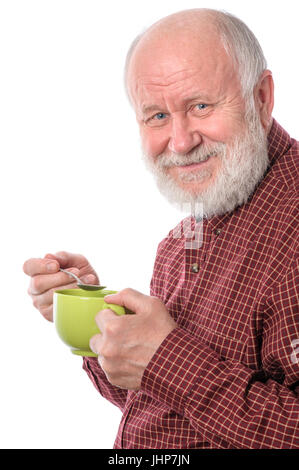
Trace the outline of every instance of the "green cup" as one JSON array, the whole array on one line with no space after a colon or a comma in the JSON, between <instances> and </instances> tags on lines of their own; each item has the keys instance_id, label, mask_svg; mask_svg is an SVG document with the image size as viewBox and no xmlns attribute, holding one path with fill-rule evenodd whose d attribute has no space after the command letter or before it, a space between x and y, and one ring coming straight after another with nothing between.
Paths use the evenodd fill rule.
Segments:
<instances>
[{"instance_id":1,"label":"green cup","mask_svg":"<svg viewBox=\"0 0 299 470\"><path fill-rule=\"evenodd\" d=\"M57 332L62 341L70 347L73 354L84 356L89 356L96 357L97 355L90 350L89 343L90 338L96 334L100 333L95 320L96 314L101 310L108 308L112 310L118 315L122 315L126 313L124 307L113 304L107 304L104 300L104 296L116 293L116 291L100 290L102 291L88 291L80 289L55 290L53 301L54 323Z\"/></svg>"}]
</instances>

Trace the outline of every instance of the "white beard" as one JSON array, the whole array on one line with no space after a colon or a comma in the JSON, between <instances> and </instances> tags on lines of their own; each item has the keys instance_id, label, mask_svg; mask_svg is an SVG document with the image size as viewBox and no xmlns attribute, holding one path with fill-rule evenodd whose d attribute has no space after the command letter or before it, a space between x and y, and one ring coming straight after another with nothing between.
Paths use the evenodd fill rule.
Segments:
<instances>
[{"instance_id":1,"label":"white beard","mask_svg":"<svg viewBox=\"0 0 299 470\"><path fill-rule=\"evenodd\" d=\"M246 121L246 131L241 135L237 135L231 145L220 143L213 145L203 144L187 155L173 154L169 155L161 154L154 160L143 152L143 158L148 169L153 173L159 190L167 199L171 203L182 210L190 209L189 213L199 219L204 218L210 218L217 215L222 215L233 210L242 204L246 203L263 177L269 164L266 133L261 124L260 118L253 104L247 106ZM178 184L167 172L167 168L176 165L189 164L205 160L212 153L217 154L216 158L221 159L221 165L213 183L209 184L206 189L200 192L183 190ZM210 171L206 169L187 173L180 178L184 182L197 181L201 183L210 177Z\"/></svg>"}]
</instances>

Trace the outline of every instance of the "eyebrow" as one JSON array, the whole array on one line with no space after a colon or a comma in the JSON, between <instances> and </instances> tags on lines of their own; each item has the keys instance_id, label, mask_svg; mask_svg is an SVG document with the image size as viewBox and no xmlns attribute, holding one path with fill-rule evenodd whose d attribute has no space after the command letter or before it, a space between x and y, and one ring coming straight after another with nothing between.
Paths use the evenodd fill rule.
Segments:
<instances>
[{"instance_id":1,"label":"eyebrow","mask_svg":"<svg viewBox=\"0 0 299 470\"><path fill-rule=\"evenodd\" d=\"M148 105L150 106L145 105L143 106L142 107L142 113L145 114L149 112L155 111L159 109L161 109L161 107L157 105Z\"/></svg>"},{"instance_id":2,"label":"eyebrow","mask_svg":"<svg viewBox=\"0 0 299 470\"><path fill-rule=\"evenodd\" d=\"M196 94L195 96L189 97L182 101L186 102L193 101L198 101L202 102L209 101L212 99L207 97L209 96L201 94Z\"/></svg>"}]
</instances>

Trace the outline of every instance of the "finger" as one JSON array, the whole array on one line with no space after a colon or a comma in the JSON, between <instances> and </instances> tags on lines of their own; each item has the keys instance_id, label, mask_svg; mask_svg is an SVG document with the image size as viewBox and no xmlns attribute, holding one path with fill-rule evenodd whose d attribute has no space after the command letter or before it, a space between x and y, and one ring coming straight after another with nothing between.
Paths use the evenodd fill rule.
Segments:
<instances>
[{"instance_id":1,"label":"finger","mask_svg":"<svg viewBox=\"0 0 299 470\"><path fill-rule=\"evenodd\" d=\"M67 253L69 252L58 252L54 254L46 254L45 257L47 259L52 259L58 261L61 267L69 269L69 267L75 267L79 269L79 273L78 275L85 283L96 284L101 284L98 276L88 261L83 255L78 254ZM87 280L83 277L87 275L91 276Z\"/></svg>"},{"instance_id":2,"label":"finger","mask_svg":"<svg viewBox=\"0 0 299 470\"><path fill-rule=\"evenodd\" d=\"M57 288L53 288L43 293L38 295L30 294L33 302L33 305L40 311L42 310L40 309L45 309L53 306L53 298L54 292L58 290ZM59 290L72 289L77 288L77 284L75 283L71 283L65 285L59 286Z\"/></svg>"},{"instance_id":3,"label":"finger","mask_svg":"<svg viewBox=\"0 0 299 470\"><path fill-rule=\"evenodd\" d=\"M101 347L102 343L102 336L101 334L97 334L92 337L89 342L90 349L96 354L100 354Z\"/></svg>"},{"instance_id":4,"label":"finger","mask_svg":"<svg viewBox=\"0 0 299 470\"><path fill-rule=\"evenodd\" d=\"M53 260L37 258L32 258L24 262L23 269L24 273L30 276L34 276L40 274L45 274L54 273L59 271L59 262L56 261L58 260Z\"/></svg>"},{"instance_id":5,"label":"finger","mask_svg":"<svg viewBox=\"0 0 299 470\"><path fill-rule=\"evenodd\" d=\"M104 297L105 303L112 303L123 306L132 311L136 313L141 310L146 312L148 301L150 298L149 296L145 295L134 289L127 288L115 294L111 294Z\"/></svg>"},{"instance_id":6,"label":"finger","mask_svg":"<svg viewBox=\"0 0 299 470\"><path fill-rule=\"evenodd\" d=\"M43 307L44 308L40 309L40 312L44 318L50 322L53 322L53 305L49 305L51 306Z\"/></svg>"},{"instance_id":7,"label":"finger","mask_svg":"<svg viewBox=\"0 0 299 470\"><path fill-rule=\"evenodd\" d=\"M61 286L70 284L74 282L73 278L72 278L67 274L60 271L55 274L46 274L33 276L31 279L28 292L31 295L38 295L43 293L53 288L61 288ZM68 270L74 274L78 275L79 269L73 268Z\"/></svg>"},{"instance_id":8,"label":"finger","mask_svg":"<svg viewBox=\"0 0 299 470\"><path fill-rule=\"evenodd\" d=\"M109 309L105 309L98 312L98 313L95 318L95 320L99 328L102 333L105 333L106 329L106 326L108 322L115 319L115 318L119 318L119 316Z\"/></svg>"},{"instance_id":9,"label":"finger","mask_svg":"<svg viewBox=\"0 0 299 470\"><path fill-rule=\"evenodd\" d=\"M46 259L52 259L57 260L62 268L76 267L81 270L82 269L87 266L89 266L89 262L88 261L83 255L79 254L75 254L64 251L61 251L54 254L47 253L45 256Z\"/></svg>"},{"instance_id":10,"label":"finger","mask_svg":"<svg viewBox=\"0 0 299 470\"><path fill-rule=\"evenodd\" d=\"M98 283L97 278L96 276L92 274L87 274L89 275L81 276L80 274L80 279L86 284L96 284Z\"/></svg>"}]
</instances>

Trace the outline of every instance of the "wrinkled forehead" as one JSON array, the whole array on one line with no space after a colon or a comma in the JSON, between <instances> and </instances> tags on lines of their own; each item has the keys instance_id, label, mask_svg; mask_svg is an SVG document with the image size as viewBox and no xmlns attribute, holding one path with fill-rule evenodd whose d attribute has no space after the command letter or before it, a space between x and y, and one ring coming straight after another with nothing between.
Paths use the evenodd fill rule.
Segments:
<instances>
[{"instance_id":1,"label":"wrinkled forehead","mask_svg":"<svg viewBox=\"0 0 299 470\"><path fill-rule=\"evenodd\" d=\"M203 93L208 93L212 90L222 89L224 85L237 78L232 59L227 53L219 36L211 31L202 30L201 33L192 31L174 32L160 31L152 37L144 38L137 46L130 63L128 70L128 86L132 99L137 99L141 91L153 92L167 90L178 91L190 82L196 80Z\"/></svg>"}]
</instances>

